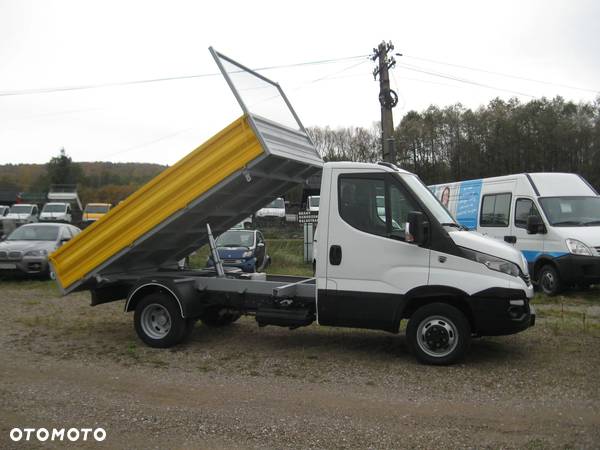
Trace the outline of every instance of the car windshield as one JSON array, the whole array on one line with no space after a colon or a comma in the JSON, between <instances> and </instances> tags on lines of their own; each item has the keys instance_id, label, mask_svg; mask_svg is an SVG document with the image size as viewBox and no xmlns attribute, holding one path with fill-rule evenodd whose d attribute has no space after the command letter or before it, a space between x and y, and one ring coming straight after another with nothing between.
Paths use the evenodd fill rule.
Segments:
<instances>
[{"instance_id":1,"label":"car windshield","mask_svg":"<svg viewBox=\"0 0 600 450\"><path fill-rule=\"evenodd\" d=\"M231 230L224 233L217 238L216 243L218 247L252 247L254 244L254 233L251 231L235 231Z\"/></svg>"},{"instance_id":2,"label":"car windshield","mask_svg":"<svg viewBox=\"0 0 600 450\"><path fill-rule=\"evenodd\" d=\"M10 209L9 213L18 214L28 214L32 212L33 206L29 205L13 205Z\"/></svg>"},{"instance_id":3,"label":"car windshield","mask_svg":"<svg viewBox=\"0 0 600 450\"><path fill-rule=\"evenodd\" d=\"M547 197L538 199L551 226L577 227L584 226L600 226L600 197Z\"/></svg>"},{"instance_id":4,"label":"car windshield","mask_svg":"<svg viewBox=\"0 0 600 450\"><path fill-rule=\"evenodd\" d=\"M38 225L27 225L19 228L9 235L7 239L9 241L17 241L21 240L32 241L56 241L58 236L59 227Z\"/></svg>"},{"instance_id":5,"label":"car windshield","mask_svg":"<svg viewBox=\"0 0 600 450\"><path fill-rule=\"evenodd\" d=\"M46 204L44 207L42 212L51 213L61 213L65 212L66 208L66 204Z\"/></svg>"},{"instance_id":6,"label":"car windshield","mask_svg":"<svg viewBox=\"0 0 600 450\"><path fill-rule=\"evenodd\" d=\"M442 204L420 179L416 175L410 174L402 174L401 177L415 194L425 205L429 211L433 214L440 224L454 226L458 226L455 221L447 210Z\"/></svg>"},{"instance_id":7,"label":"car windshield","mask_svg":"<svg viewBox=\"0 0 600 450\"><path fill-rule=\"evenodd\" d=\"M267 205L266 208L272 208L283 209L284 207L284 203L283 199L279 198L277 198Z\"/></svg>"},{"instance_id":8,"label":"car windshield","mask_svg":"<svg viewBox=\"0 0 600 450\"><path fill-rule=\"evenodd\" d=\"M317 207L319 206L320 198L321 197L309 197L309 203L311 207Z\"/></svg>"},{"instance_id":9,"label":"car windshield","mask_svg":"<svg viewBox=\"0 0 600 450\"><path fill-rule=\"evenodd\" d=\"M87 205L85 209L85 213L97 214L98 213L107 213L109 209L109 205Z\"/></svg>"}]
</instances>

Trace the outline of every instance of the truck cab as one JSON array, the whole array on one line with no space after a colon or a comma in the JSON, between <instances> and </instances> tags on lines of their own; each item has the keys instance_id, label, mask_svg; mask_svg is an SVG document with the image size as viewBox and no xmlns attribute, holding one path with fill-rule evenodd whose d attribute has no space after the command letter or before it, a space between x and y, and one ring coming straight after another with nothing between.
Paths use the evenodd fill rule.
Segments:
<instances>
[{"instance_id":1,"label":"truck cab","mask_svg":"<svg viewBox=\"0 0 600 450\"><path fill-rule=\"evenodd\" d=\"M64 203L53 202L49 203L46 203L42 209L39 218L40 222L55 222L72 223L72 216L71 205L68 203Z\"/></svg>"}]
</instances>

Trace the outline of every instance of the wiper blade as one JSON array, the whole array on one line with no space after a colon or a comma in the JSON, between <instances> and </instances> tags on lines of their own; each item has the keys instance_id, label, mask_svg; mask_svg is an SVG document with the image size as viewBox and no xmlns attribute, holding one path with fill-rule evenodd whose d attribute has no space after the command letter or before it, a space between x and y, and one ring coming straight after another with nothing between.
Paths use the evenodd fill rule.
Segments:
<instances>
[{"instance_id":1,"label":"wiper blade","mask_svg":"<svg viewBox=\"0 0 600 450\"><path fill-rule=\"evenodd\" d=\"M454 227L459 229L468 231L468 228L460 224L458 224L454 222L449 222L451 223L444 223L440 224L443 226L447 226Z\"/></svg>"},{"instance_id":2,"label":"wiper blade","mask_svg":"<svg viewBox=\"0 0 600 450\"><path fill-rule=\"evenodd\" d=\"M583 223L579 221L575 221L571 220L569 221L565 221L555 222L554 221L553 226L568 225L583 225Z\"/></svg>"},{"instance_id":3,"label":"wiper blade","mask_svg":"<svg viewBox=\"0 0 600 450\"><path fill-rule=\"evenodd\" d=\"M596 225L600 225L600 220L594 220L592 221L584 222L583 225L586 226Z\"/></svg>"}]
</instances>

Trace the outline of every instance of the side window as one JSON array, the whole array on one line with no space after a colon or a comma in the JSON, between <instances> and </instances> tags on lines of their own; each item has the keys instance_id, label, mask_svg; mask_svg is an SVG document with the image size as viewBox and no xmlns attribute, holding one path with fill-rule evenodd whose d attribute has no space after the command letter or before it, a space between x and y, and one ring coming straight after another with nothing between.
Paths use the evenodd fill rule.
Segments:
<instances>
[{"instance_id":1,"label":"side window","mask_svg":"<svg viewBox=\"0 0 600 450\"><path fill-rule=\"evenodd\" d=\"M339 180L339 212L342 219L353 227L365 232L382 236L387 236L385 202L385 183L383 178L370 178L366 177L362 178L341 176Z\"/></svg>"},{"instance_id":2,"label":"side window","mask_svg":"<svg viewBox=\"0 0 600 450\"><path fill-rule=\"evenodd\" d=\"M511 193L504 193L500 194L483 195L480 220L480 226L495 227L508 227L509 224Z\"/></svg>"},{"instance_id":3,"label":"side window","mask_svg":"<svg viewBox=\"0 0 600 450\"><path fill-rule=\"evenodd\" d=\"M515 214L514 223L516 227L523 228L527 228L527 220L528 216L540 216L538 211L535 205L532 200L523 198L519 198L516 202L515 207Z\"/></svg>"},{"instance_id":4,"label":"side window","mask_svg":"<svg viewBox=\"0 0 600 450\"><path fill-rule=\"evenodd\" d=\"M38 214L38 209L37 207L33 207L32 210L32 214L33 216L37 216Z\"/></svg>"},{"instance_id":5,"label":"side window","mask_svg":"<svg viewBox=\"0 0 600 450\"><path fill-rule=\"evenodd\" d=\"M264 243L264 239L262 235L262 233L258 232L257 235L257 243Z\"/></svg>"},{"instance_id":6,"label":"side window","mask_svg":"<svg viewBox=\"0 0 600 450\"><path fill-rule=\"evenodd\" d=\"M408 213L412 211L420 211L420 208L415 205L413 201L408 195L403 188L395 183L391 183L389 191L390 201L390 207L391 231L405 231L405 227L408 217Z\"/></svg>"}]
</instances>

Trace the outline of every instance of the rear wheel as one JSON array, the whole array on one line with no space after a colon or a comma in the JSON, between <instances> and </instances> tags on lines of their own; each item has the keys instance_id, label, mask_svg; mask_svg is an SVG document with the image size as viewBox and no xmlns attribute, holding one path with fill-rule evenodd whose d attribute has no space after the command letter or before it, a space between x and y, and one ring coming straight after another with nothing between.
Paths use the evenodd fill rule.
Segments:
<instances>
[{"instance_id":1,"label":"rear wheel","mask_svg":"<svg viewBox=\"0 0 600 450\"><path fill-rule=\"evenodd\" d=\"M136 306L134 316L134 324L136 332L141 340L150 347L161 348L166 348L171 347L180 343L189 335L193 326L189 321L183 318L176 302L172 297L161 293L153 293L140 300Z\"/></svg>"},{"instance_id":2,"label":"rear wheel","mask_svg":"<svg viewBox=\"0 0 600 450\"><path fill-rule=\"evenodd\" d=\"M560 292L562 287L560 279L557 271L554 266L547 264L540 269L538 276L538 284L540 288L546 295L551 296L555 296Z\"/></svg>"},{"instance_id":3,"label":"rear wheel","mask_svg":"<svg viewBox=\"0 0 600 450\"><path fill-rule=\"evenodd\" d=\"M464 357L470 345L471 333L468 321L462 312L453 306L443 303L433 303L424 306L415 311L409 321L406 332L407 341L411 351L421 363L436 365L446 365L455 363Z\"/></svg>"}]
</instances>

